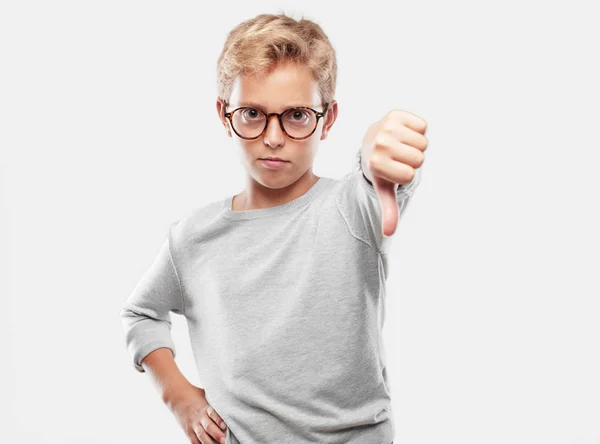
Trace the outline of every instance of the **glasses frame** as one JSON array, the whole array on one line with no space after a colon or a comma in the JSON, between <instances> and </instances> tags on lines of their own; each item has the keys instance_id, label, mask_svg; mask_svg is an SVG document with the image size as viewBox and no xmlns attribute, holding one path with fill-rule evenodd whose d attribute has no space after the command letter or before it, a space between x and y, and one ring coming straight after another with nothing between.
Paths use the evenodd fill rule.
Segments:
<instances>
[{"instance_id":1,"label":"glasses frame","mask_svg":"<svg viewBox=\"0 0 600 444\"><path fill-rule=\"evenodd\" d=\"M293 107L285 110L281 113L268 113L268 114L256 107L248 106L239 107L232 111L224 113L224 115L229 121L234 132L241 138L247 140L255 140L263 136L268 126L271 116L277 116L282 132L292 139L297 140L303 140L309 138L316 130L320 118L325 116L328 110L329 103L326 103L322 113L309 107ZM236 130L232 121L232 117L235 112L242 109L249 109L256 109L265 115L266 115L265 125L262 131L258 136L250 138L241 136ZM315 113L316 117L315 127L313 129L306 137L294 137L290 135L285 131L282 119L282 115L290 111L291 110L309 110Z\"/></svg>"}]
</instances>

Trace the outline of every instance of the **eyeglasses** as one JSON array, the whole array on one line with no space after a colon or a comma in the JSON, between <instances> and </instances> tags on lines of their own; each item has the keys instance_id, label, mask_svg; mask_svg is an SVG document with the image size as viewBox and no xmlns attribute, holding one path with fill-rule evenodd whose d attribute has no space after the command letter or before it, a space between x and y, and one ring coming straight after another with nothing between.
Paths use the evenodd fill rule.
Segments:
<instances>
[{"instance_id":1,"label":"eyeglasses","mask_svg":"<svg viewBox=\"0 0 600 444\"><path fill-rule=\"evenodd\" d=\"M252 107L240 107L223 115L229 120L234 131L239 137L248 140L253 140L262 136L266 129L271 116L277 116L283 132L293 139L298 140L306 139L312 135L317 127L319 119L326 114L329 104L327 103L322 113L308 107L297 107L291 108L280 113L272 113L266 114L259 109Z\"/></svg>"}]
</instances>

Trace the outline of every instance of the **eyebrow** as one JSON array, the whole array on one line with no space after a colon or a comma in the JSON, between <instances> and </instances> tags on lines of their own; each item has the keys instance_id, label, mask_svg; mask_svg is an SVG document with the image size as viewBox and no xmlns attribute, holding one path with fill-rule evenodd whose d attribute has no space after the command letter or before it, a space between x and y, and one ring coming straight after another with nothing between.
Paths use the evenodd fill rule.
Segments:
<instances>
[{"instance_id":1,"label":"eyebrow","mask_svg":"<svg viewBox=\"0 0 600 444\"><path fill-rule=\"evenodd\" d=\"M265 111L265 107L257 103L249 101L244 101L240 103L238 107L253 107L261 109L263 111ZM292 108L300 107L304 107L313 108L313 106L311 105L299 104L295 104L293 105L289 105L284 108L286 110Z\"/></svg>"}]
</instances>

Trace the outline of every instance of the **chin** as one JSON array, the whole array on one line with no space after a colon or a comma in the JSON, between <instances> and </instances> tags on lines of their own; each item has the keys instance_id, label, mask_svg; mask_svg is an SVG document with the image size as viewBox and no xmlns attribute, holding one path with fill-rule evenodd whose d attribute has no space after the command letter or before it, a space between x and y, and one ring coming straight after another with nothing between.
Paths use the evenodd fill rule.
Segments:
<instances>
[{"instance_id":1,"label":"chin","mask_svg":"<svg viewBox=\"0 0 600 444\"><path fill-rule=\"evenodd\" d=\"M298 176L291 172L271 172L259 171L251 176L259 183L264 186L268 188L274 189L278 189L285 188L295 183L302 175Z\"/></svg>"}]
</instances>

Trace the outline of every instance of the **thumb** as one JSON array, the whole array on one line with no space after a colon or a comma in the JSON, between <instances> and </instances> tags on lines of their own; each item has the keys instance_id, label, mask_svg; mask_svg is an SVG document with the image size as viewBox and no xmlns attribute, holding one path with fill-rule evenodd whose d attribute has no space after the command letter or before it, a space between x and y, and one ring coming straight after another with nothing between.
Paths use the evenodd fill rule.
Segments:
<instances>
[{"instance_id":1,"label":"thumb","mask_svg":"<svg viewBox=\"0 0 600 444\"><path fill-rule=\"evenodd\" d=\"M382 213L382 231L385 236L389 236L393 235L397 227L399 212L396 197L396 191L398 184L393 183L379 177L374 177L374 187L379 199L380 206Z\"/></svg>"}]
</instances>

